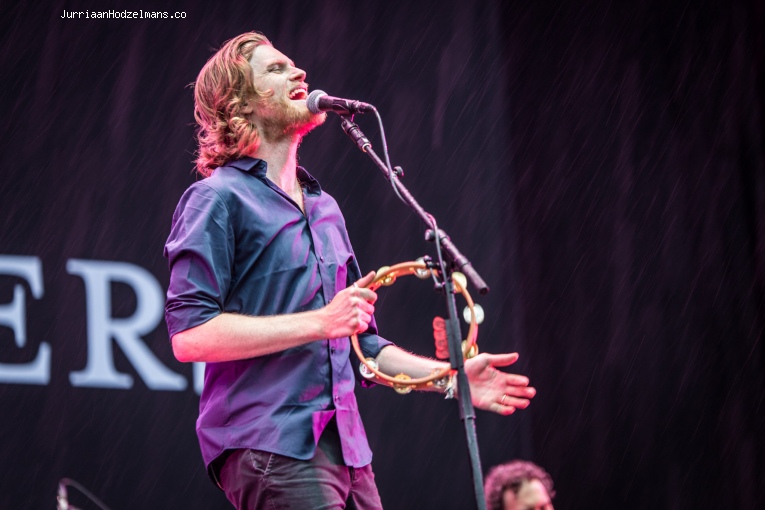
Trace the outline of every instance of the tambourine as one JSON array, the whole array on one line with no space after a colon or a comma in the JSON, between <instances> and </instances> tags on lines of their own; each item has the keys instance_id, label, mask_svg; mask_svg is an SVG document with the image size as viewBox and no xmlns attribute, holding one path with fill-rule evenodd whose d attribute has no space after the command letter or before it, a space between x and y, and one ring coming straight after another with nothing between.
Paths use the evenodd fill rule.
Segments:
<instances>
[{"instance_id":1,"label":"tambourine","mask_svg":"<svg viewBox=\"0 0 765 510\"><path fill-rule=\"evenodd\" d=\"M363 377L392 387L400 394L410 393L414 389L424 389L430 386L444 387L450 375L456 372L449 365L445 368L435 370L430 376L415 378L403 373L392 376L380 371L374 358L365 358L361 350L357 335L353 334L350 338L355 352L361 362L359 369ZM405 262L381 268L377 271L375 279L365 287L374 291L383 286L391 286L399 276L414 275L423 280L427 279L438 274L437 270L428 267L428 263L420 259L412 262ZM463 274L456 272L452 276L455 291L460 293L465 299L470 315L470 324L466 340L462 342L462 353L465 360L476 355L478 351L477 345L478 321L474 303L467 289L467 281Z\"/></svg>"}]
</instances>

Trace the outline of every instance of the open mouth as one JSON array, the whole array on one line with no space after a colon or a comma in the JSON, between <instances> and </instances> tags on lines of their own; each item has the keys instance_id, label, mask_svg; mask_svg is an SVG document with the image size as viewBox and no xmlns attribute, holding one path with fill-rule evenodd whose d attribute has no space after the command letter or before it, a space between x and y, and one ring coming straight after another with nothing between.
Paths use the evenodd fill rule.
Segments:
<instances>
[{"instance_id":1,"label":"open mouth","mask_svg":"<svg viewBox=\"0 0 765 510\"><path fill-rule=\"evenodd\" d=\"M307 97L307 92L305 88L300 88L300 87L291 91L289 95L289 99L292 100L305 100Z\"/></svg>"}]
</instances>

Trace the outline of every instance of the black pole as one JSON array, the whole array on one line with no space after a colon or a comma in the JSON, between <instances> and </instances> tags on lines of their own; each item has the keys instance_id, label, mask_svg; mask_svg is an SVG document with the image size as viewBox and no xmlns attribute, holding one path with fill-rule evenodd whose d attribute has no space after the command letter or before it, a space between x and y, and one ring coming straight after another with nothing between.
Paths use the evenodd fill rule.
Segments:
<instances>
[{"instance_id":1,"label":"black pole","mask_svg":"<svg viewBox=\"0 0 765 510\"><path fill-rule=\"evenodd\" d=\"M475 425L475 413L472 402L468 380L465 370L461 344L462 338L456 304L454 286L452 278L452 266L464 273L470 282L484 295L488 292L489 288L465 256L460 253L443 230L438 229L434 218L421 207L408 190L373 150L370 142L358 126L352 121L352 117L341 115L341 124L344 131L356 144L360 150L368 155L392 185L397 195L413 209L430 230L425 239L435 242L439 256L438 261L441 270L448 314L446 324L451 368L457 371L457 391L461 418L464 425L471 466L476 505L479 510L486 510L483 483L483 478ZM452 265L444 264L440 254L442 247Z\"/></svg>"}]
</instances>

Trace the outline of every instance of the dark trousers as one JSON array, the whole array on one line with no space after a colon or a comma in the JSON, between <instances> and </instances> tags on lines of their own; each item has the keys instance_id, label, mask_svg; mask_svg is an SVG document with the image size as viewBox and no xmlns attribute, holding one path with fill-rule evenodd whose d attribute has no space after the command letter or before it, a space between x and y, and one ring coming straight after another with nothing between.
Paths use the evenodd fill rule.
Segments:
<instances>
[{"instance_id":1,"label":"dark trousers","mask_svg":"<svg viewBox=\"0 0 765 510\"><path fill-rule=\"evenodd\" d=\"M313 459L305 461L257 450L242 449L234 451L226 460L220 472L220 480L229 501L239 510L270 510L293 509L298 510L338 509L381 510L382 506L370 464L361 468L353 468L344 465L336 424L332 420L321 437Z\"/></svg>"}]
</instances>

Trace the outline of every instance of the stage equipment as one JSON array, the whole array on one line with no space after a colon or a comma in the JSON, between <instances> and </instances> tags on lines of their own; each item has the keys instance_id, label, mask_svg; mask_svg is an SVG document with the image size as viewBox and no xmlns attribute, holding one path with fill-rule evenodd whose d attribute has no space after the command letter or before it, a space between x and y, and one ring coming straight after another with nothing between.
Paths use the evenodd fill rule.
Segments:
<instances>
[{"instance_id":1,"label":"stage equipment","mask_svg":"<svg viewBox=\"0 0 765 510\"><path fill-rule=\"evenodd\" d=\"M342 129L363 153L368 155L390 183L392 190L399 199L415 211L427 227L424 240L434 242L437 257L433 260L438 270L430 273L438 278L436 289L445 294L447 311L446 328L449 348L450 374L444 389L447 398L454 396L454 381L456 377L460 414L464 426L470 459L472 478L476 507L480 510L486 510L483 486L483 478L475 427L475 412L471 398L469 385L464 366L465 358L461 343L461 335L455 296L457 287L466 288L466 283L460 284L454 276L459 270L482 295L489 291L489 287L473 267L469 260L458 250L443 230L439 229L435 218L423 209L399 179L404 173L400 167L392 167L388 153L386 139L381 117L377 109L373 109L380 131L385 161L381 160L374 151L370 142L358 125L354 123L352 113L340 115ZM411 390L411 386L404 385L404 376L399 379L394 378L393 385L406 392ZM372 363L367 361L364 366L376 376L382 375L372 371ZM433 373L433 381L444 382L444 377ZM471 316L475 317L475 310L471 310ZM360 360L365 360L364 356L359 356ZM448 264L444 260L445 254Z\"/></svg>"},{"instance_id":2,"label":"stage equipment","mask_svg":"<svg viewBox=\"0 0 765 510\"><path fill-rule=\"evenodd\" d=\"M57 510L80 510L79 507L72 506L69 502L67 487L68 485L77 489L88 498L88 499L102 510L109 510L109 508L97 497L82 485L73 479L67 478L63 478L59 481L57 495Z\"/></svg>"},{"instance_id":3,"label":"stage equipment","mask_svg":"<svg viewBox=\"0 0 765 510\"><path fill-rule=\"evenodd\" d=\"M343 115L372 112L376 111L374 106L360 101L333 97L320 90L314 90L308 96L306 100L306 105L309 111L315 114L328 111Z\"/></svg>"}]
</instances>

